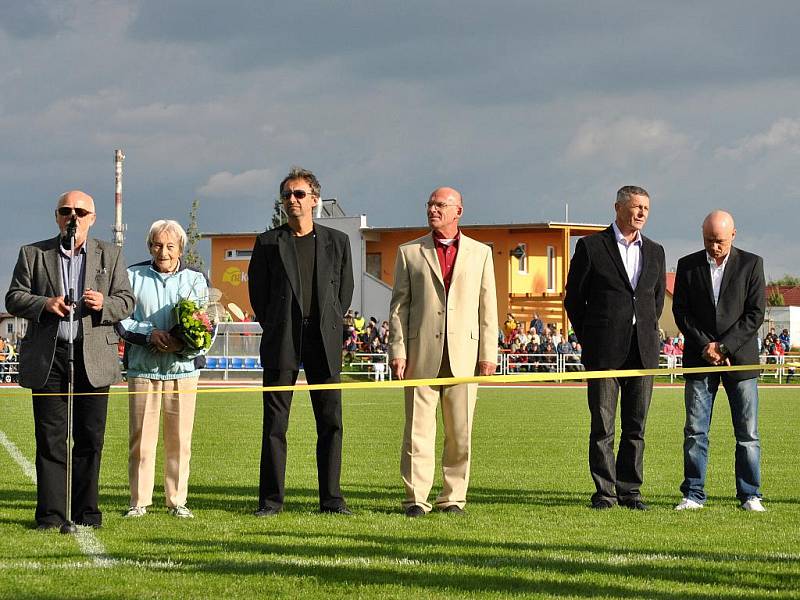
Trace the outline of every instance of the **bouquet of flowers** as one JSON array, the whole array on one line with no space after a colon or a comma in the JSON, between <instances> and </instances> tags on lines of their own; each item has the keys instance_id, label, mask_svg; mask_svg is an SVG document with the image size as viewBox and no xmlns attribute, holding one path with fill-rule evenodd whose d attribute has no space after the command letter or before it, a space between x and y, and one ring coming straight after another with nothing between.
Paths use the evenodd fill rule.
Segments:
<instances>
[{"instance_id":1,"label":"bouquet of flowers","mask_svg":"<svg viewBox=\"0 0 800 600\"><path fill-rule=\"evenodd\" d=\"M194 301L187 299L182 299L173 307L176 319L176 325L170 333L179 337L191 350L206 350L210 348L212 341L213 324L206 311Z\"/></svg>"}]
</instances>

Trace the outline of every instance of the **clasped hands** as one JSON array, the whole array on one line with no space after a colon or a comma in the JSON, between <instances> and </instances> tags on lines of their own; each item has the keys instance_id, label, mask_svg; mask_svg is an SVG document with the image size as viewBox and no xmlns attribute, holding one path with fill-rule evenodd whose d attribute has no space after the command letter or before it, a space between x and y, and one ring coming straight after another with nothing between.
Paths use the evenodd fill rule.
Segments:
<instances>
[{"instance_id":1,"label":"clasped hands","mask_svg":"<svg viewBox=\"0 0 800 600\"><path fill-rule=\"evenodd\" d=\"M181 340L166 331L156 329L151 332L149 347L152 352L160 352L164 353L177 352L183 348L183 344Z\"/></svg>"},{"instance_id":2,"label":"clasped hands","mask_svg":"<svg viewBox=\"0 0 800 600\"><path fill-rule=\"evenodd\" d=\"M703 359L709 363L716 366L730 365L730 360L726 355L721 352L719 342L711 342L703 348L702 355Z\"/></svg>"}]
</instances>

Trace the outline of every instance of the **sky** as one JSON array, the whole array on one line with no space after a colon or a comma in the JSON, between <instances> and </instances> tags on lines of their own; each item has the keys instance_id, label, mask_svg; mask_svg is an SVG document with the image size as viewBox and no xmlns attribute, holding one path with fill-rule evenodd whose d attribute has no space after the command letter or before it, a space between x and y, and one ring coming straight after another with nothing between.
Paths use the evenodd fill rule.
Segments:
<instances>
[{"instance_id":1,"label":"sky","mask_svg":"<svg viewBox=\"0 0 800 600\"><path fill-rule=\"evenodd\" d=\"M199 199L199 228L207 232L262 231L269 223L278 184L292 164L312 169L320 178L324 198L336 197L349 215L365 214L371 226L425 225L424 201L435 186L455 186L464 194L464 224L563 221L587 223L611 223L616 189L629 183L649 190L652 210L644 233L665 246L668 269L683 255L701 248L700 221L715 207L732 211L737 223L736 246L764 255L767 278L800 273L797 207L800 194L800 4L794 1L663 1L407 0L271 1L263 0L28 0L0 3L0 180L3 216L0 243L0 287L6 291L20 245L56 235L53 208L62 191L79 188L94 196L99 216L91 235L110 240L114 208L114 148L124 149L125 258L130 264L146 258L145 233L154 219L173 218L187 225L192 200Z\"/></svg>"}]
</instances>

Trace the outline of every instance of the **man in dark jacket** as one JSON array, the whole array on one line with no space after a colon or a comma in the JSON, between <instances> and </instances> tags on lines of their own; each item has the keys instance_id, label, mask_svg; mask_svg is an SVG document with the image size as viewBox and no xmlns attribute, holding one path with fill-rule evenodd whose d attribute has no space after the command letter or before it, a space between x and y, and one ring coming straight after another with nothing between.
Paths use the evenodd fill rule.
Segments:
<instances>
[{"instance_id":1,"label":"man in dark jacket","mask_svg":"<svg viewBox=\"0 0 800 600\"><path fill-rule=\"evenodd\" d=\"M702 229L705 249L681 258L677 267L673 305L676 323L685 336L683 364L686 368L714 365L755 365L759 364L757 336L765 314L765 281L762 257L731 246L736 233L733 217L727 212L715 210L705 218ZM728 396L736 441L735 468L737 498L745 510L760 512L765 510L761 502L760 483L760 444L757 420L758 405L757 370L685 374L684 480L681 486L683 500L676 506L676 510L693 510L702 508L706 499L704 487L708 456L708 435L714 400L721 380Z\"/></svg>"},{"instance_id":2,"label":"man in dark jacket","mask_svg":"<svg viewBox=\"0 0 800 600\"><path fill-rule=\"evenodd\" d=\"M663 247L640 234L649 215L649 195L642 187L626 186L618 191L615 205L616 219L608 229L579 240L571 263L566 287L565 306L576 335L583 349L582 361L587 370L647 369L657 368L659 352L658 320L663 308L665 288L665 263ZM651 397L653 376L589 379L587 386L591 423L588 465L597 490L592 497L592 508L609 509L618 502L625 507L638 510L648 510L639 493L642 481L645 421ZM614 456L614 432L617 401L620 396L622 430L616 462Z\"/></svg>"},{"instance_id":3,"label":"man in dark jacket","mask_svg":"<svg viewBox=\"0 0 800 600\"><path fill-rule=\"evenodd\" d=\"M320 185L315 175L306 169L293 168L280 184L280 194L288 223L259 235L255 243L248 273L250 302L263 331L260 349L264 386L294 385L301 363L310 384L338 383L341 367L342 321L351 301L354 286L349 239L346 234L313 222L313 210L320 200ZM292 397L292 392L263 392L264 410L258 509L255 516L272 516L280 512L284 504L286 456L286 434ZM321 512L350 514L340 489L342 435L341 392L337 390L317 390L310 393L317 426L317 461Z\"/></svg>"}]
</instances>

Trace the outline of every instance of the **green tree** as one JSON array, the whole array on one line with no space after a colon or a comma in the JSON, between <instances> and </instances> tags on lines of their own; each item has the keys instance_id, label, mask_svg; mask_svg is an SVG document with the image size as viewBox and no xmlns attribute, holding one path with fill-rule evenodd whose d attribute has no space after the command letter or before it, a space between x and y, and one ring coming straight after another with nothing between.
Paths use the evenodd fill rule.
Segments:
<instances>
[{"instance_id":1,"label":"green tree","mask_svg":"<svg viewBox=\"0 0 800 600\"><path fill-rule=\"evenodd\" d=\"M189 224L186 231L187 235L187 246L184 253L186 264L190 267L205 272L205 268L204 261L197 247L199 241L201 237L197 222L199 205L199 200L195 199L192 203L189 218Z\"/></svg>"},{"instance_id":2,"label":"green tree","mask_svg":"<svg viewBox=\"0 0 800 600\"><path fill-rule=\"evenodd\" d=\"M769 306L785 306L785 301L784 296L780 293L778 289L773 289L769 294L767 302Z\"/></svg>"},{"instance_id":3,"label":"green tree","mask_svg":"<svg viewBox=\"0 0 800 600\"><path fill-rule=\"evenodd\" d=\"M800 286L800 276L796 276L785 274L782 278L775 280L769 281L768 285L773 286L791 286L793 287Z\"/></svg>"},{"instance_id":4,"label":"green tree","mask_svg":"<svg viewBox=\"0 0 800 600\"><path fill-rule=\"evenodd\" d=\"M287 221L285 212L284 212L280 198L276 198L274 202L273 211L271 222L272 229L281 225Z\"/></svg>"}]
</instances>

